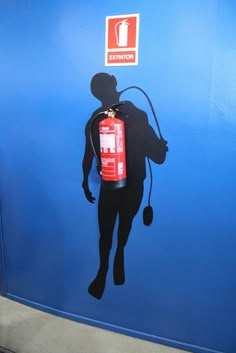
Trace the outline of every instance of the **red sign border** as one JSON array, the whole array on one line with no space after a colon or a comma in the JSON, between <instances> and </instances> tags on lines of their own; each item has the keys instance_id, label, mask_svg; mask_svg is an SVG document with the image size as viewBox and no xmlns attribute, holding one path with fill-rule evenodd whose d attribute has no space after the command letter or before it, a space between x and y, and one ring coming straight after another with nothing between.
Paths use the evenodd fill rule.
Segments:
<instances>
[{"instance_id":1,"label":"red sign border","mask_svg":"<svg viewBox=\"0 0 236 353\"><path fill-rule=\"evenodd\" d=\"M105 41L105 66L125 66L138 65L138 60L139 40L139 33L140 19L140 15L141 14L138 13L134 14L122 15L106 16L106 20ZM109 19L113 19L117 18L118 19L126 19L131 17L136 17L136 48L132 48L126 47L128 48L112 49L108 49L108 23ZM120 62L110 63L108 60L108 54L114 53L114 56L118 51L120 52L122 51L125 56L128 52L132 51L130 50L135 51L135 61L133 62Z\"/></svg>"}]
</instances>

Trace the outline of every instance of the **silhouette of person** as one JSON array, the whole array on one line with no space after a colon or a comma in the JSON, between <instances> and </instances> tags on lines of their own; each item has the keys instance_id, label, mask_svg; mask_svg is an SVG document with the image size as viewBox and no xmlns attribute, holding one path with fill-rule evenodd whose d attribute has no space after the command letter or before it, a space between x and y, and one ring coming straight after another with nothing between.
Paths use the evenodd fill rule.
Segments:
<instances>
[{"instance_id":1,"label":"silhouette of person","mask_svg":"<svg viewBox=\"0 0 236 353\"><path fill-rule=\"evenodd\" d=\"M125 281L124 256L124 251L131 229L133 220L139 209L143 195L143 184L146 174L145 157L149 158L156 163L161 164L165 161L166 153L168 149L165 140L158 137L148 122L147 114L128 101L120 107L121 114L115 115L125 122L126 150L127 176L127 186L119 189L111 190L106 190L101 186L99 195L98 208L98 219L100 235L99 244L99 250L100 262L97 274L95 278L89 286L88 290L91 295L98 299L102 297L105 287L109 263L109 256L112 243L114 227L118 217L118 232L117 247L114 260L113 269L113 277L115 285L122 285ZM90 137L90 128L92 133L94 146L97 155L100 159L99 136L98 126L100 121L106 117L105 115L97 117L91 127L91 123L96 115L101 112L106 110L110 105L119 103L120 93L116 90L117 83L116 78L106 73L98 73L91 79L91 93L102 102L101 107L94 112L86 125L85 132L86 140L85 151L82 165L83 171L83 182L82 184L86 198L89 202L94 203L95 199L89 188L88 178L93 164L94 154L91 144Z\"/></svg>"}]
</instances>

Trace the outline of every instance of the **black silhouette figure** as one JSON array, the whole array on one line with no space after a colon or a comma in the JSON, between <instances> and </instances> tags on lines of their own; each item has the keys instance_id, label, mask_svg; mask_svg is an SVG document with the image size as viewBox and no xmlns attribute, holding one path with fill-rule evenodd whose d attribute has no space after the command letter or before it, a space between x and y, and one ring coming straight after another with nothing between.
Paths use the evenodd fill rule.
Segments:
<instances>
[{"instance_id":1,"label":"black silhouette figure","mask_svg":"<svg viewBox=\"0 0 236 353\"><path fill-rule=\"evenodd\" d=\"M109 263L109 256L112 243L114 227L118 217L118 238L113 267L113 276L115 285L122 285L125 281L124 256L124 251L131 229L133 220L139 209L143 195L143 183L146 176L146 170L145 159L150 158L154 163L162 164L165 160L167 150L168 150L166 141L161 137L159 139L153 129L148 122L147 114L128 101L123 105L119 107L120 113L116 116L125 122L126 146L127 180L127 186L123 188L112 190L106 190L101 187L99 196L98 207L98 218L100 235L99 244L99 248L100 262L98 272L95 278L88 288L89 293L98 299L102 297L105 287L106 279ZM90 129L93 137L93 143L98 158L100 158L99 139L99 133L98 126L100 121L107 116L99 116L94 122L94 117L101 112L107 110L108 107L119 102L120 93L116 90L117 83L116 78L105 73L98 73L91 79L91 91L93 95L101 101L102 105L99 109L95 111L87 123L85 131L86 139L85 151L82 165L83 169L83 187L86 199L93 204L95 200L89 188L88 178L93 164L94 154L90 138Z\"/></svg>"}]
</instances>

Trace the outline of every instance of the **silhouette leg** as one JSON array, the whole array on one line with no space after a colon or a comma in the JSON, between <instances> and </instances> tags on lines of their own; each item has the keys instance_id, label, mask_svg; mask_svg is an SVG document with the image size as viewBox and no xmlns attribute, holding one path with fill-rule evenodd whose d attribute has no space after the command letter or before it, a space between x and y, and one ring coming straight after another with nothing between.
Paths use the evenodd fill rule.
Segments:
<instances>
[{"instance_id":1,"label":"silhouette leg","mask_svg":"<svg viewBox=\"0 0 236 353\"><path fill-rule=\"evenodd\" d=\"M99 255L100 259L99 268L97 274L95 278L89 286L88 291L91 295L98 299L102 297L105 288L106 280L109 264L109 258L110 250L112 245L112 241L113 231L116 219L117 213L116 191L105 191L101 189L100 193L98 211L99 228L100 232L99 249Z\"/></svg>"},{"instance_id":2,"label":"silhouette leg","mask_svg":"<svg viewBox=\"0 0 236 353\"><path fill-rule=\"evenodd\" d=\"M99 299L102 297L105 288L107 272L108 272L108 266L109 258L110 248L109 244L105 244L105 246L104 247L104 242L102 238L100 238L99 244L99 248L100 262L98 271L96 276L92 283L90 285L88 289L89 293L96 298Z\"/></svg>"},{"instance_id":3,"label":"silhouette leg","mask_svg":"<svg viewBox=\"0 0 236 353\"><path fill-rule=\"evenodd\" d=\"M132 226L133 220L139 209L142 200L143 194L143 183L138 183L130 186L123 190L120 203L119 214L118 238L118 242L114 261L113 272L114 283L117 285L122 285L125 281L125 275L124 254L124 250L127 243Z\"/></svg>"},{"instance_id":4,"label":"silhouette leg","mask_svg":"<svg viewBox=\"0 0 236 353\"><path fill-rule=\"evenodd\" d=\"M117 285L121 285L124 284L125 280L125 276L124 261L124 247L117 247L117 248L114 261L113 272L114 283Z\"/></svg>"}]
</instances>

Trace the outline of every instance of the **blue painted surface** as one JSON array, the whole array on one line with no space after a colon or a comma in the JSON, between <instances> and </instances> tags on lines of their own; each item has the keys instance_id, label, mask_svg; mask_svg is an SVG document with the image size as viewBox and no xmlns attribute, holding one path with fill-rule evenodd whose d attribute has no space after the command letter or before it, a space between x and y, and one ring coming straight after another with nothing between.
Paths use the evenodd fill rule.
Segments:
<instances>
[{"instance_id":1,"label":"blue painted surface","mask_svg":"<svg viewBox=\"0 0 236 353\"><path fill-rule=\"evenodd\" d=\"M235 281L236 187L236 117L236 6L234 1L172 1L168 4L164 1L104 1L102 5L97 1L23 1L19 2L2 1L0 5L0 46L1 54L0 77L0 178L6 282L6 295L75 319L83 320L126 333L198 352L235 352L236 285ZM163 134L169 142L169 151L165 165L153 167L154 179L153 204L155 215L154 224L148 229L142 225L141 209L135 220L126 251L127 283L121 287L114 287L110 270L106 292L101 302L88 295L87 288L94 276L98 261L98 231L96 206L87 202L81 189L82 175L81 164L84 151L84 127L91 114L99 105L90 92L90 78L101 70L117 76L119 90L132 85L139 85L147 91L157 111ZM140 12L140 32L139 65L134 67L104 67L105 16ZM149 113L149 120L154 125L152 115L144 98L137 92L126 92L123 98L132 100L135 104ZM99 181L95 169L90 181L92 191L98 196ZM146 203L149 181L147 177L143 207Z\"/></svg>"},{"instance_id":2,"label":"blue painted surface","mask_svg":"<svg viewBox=\"0 0 236 353\"><path fill-rule=\"evenodd\" d=\"M4 244L2 228L2 224L1 209L1 202L0 204L0 294L3 295L6 293L6 280L5 282L6 277L5 270L4 253Z\"/></svg>"}]
</instances>

